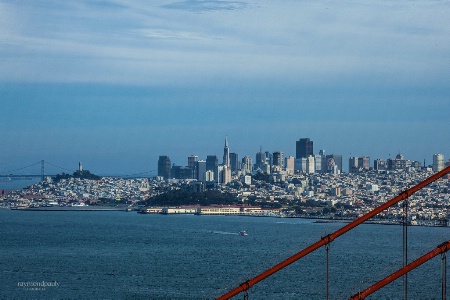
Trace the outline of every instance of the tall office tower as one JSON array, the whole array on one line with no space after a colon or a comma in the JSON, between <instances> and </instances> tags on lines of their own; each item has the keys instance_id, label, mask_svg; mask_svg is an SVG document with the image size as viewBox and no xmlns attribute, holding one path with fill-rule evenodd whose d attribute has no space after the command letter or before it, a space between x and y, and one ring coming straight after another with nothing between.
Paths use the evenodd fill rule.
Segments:
<instances>
[{"instance_id":1,"label":"tall office tower","mask_svg":"<svg viewBox=\"0 0 450 300\"><path fill-rule=\"evenodd\" d=\"M313 141L312 141L308 138L301 138L303 139L298 139L300 140L296 142L296 158L298 159L303 157L305 158L309 156L309 155L313 155Z\"/></svg>"},{"instance_id":2,"label":"tall office tower","mask_svg":"<svg viewBox=\"0 0 450 300\"><path fill-rule=\"evenodd\" d=\"M280 151L277 151L273 153L273 164L274 168L276 166L280 171L283 167L283 163L284 157L283 159L284 153Z\"/></svg>"},{"instance_id":3,"label":"tall office tower","mask_svg":"<svg viewBox=\"0 0 450 300\"><path fill-rule=\"evenodd\" d=\"M294 172L296 173L303 172L306 168L306 158L297 158L295 159Z\"/></svg>"},{"instance_id":4,"label":"tall office tower","mask_svg":"<svg viewBox=\"0 0 450 300\"><path fill-rule=\"evenodd\" d=\"M363 157L359 157L358 160L358 166L365 170L369 170L370 168L370 158L369 156L365 156Z\"/></svg>"},{"instance_id":5,"label":"tall office tower","mask_svg":"<svg viewBox=\"0 0 450 300\"><path fill-rule=\"evenodd\" d=\"M206 181L206 161L202 160L198 160L196 163L196 171L197 175L196 179L205 183Z\"/></svg>"},{"instance_id":6,"label":"tall office tower","mask_svg":"<svg viewBox=\"0 0 450 300\"><path fill-rule=\"evenodd\" d=\"M230 153L230 161L231 171L233 172L237 172L240 168L239 160L238 158L238 154L236 153Z\"/></svg>"},{"instance_id":7,"label":"tall office tower","mask_svg":"<svg viewBox=\"0 0 450 300\"><path fill-rule=\"evenodd\" d=\"M206 170L209 171L217 172L218 163L218 159L216 155L208 155L206 161Z\"/></svg>"},{"instance_id":8,"label":"tall office tower","mask_svg":"<svg viewBox=\"0 0 450 300\"><path fill-rule=\"evenodd\" d=\"M349 173L357 173L358 171L358 157L350 157L349 160Z\"/></svg>"},{"instance_id":9,"label":"tall office tower","mask_svg":"<svg viewBox=\"0 0 450 300\"><path fill-rule=\"evenodd\" d=\"M266 164L269 164L267 165L272 166L273 162L273 155L268 151L265 152L266 156Z\"/></svg>"},{"instance_id":10,"label":"tall office tower","mask_svg":"<svg viewBox=\"0 0 450 300\"><path fill-rule=\"evenodd\" d=\"M315 173L321 173L322 171L322 161L324 160L324 156L320 154L316 154L315 156L314 154L315 166Z\"/></svg>"},{"instance_id":11,"label":"tall office tower","mask_svg":"<svg viewBox=\"0 0 450 300\"><path fill-rule=\"evenodd\" d=\"M195 155L190 155L188 158L188 167L194 168L196 164L196 163L199 159L199 157Z\"/></svg>"},{"instance_id":12,"label":"tall office tower","mask_svg":"<svg viewBox=\"0 0 450 300\"><path fill-rule=\"evenodd\" d=\"M293 156L289 156L285 158L285 168L287 175L293 175L295 170L295 158Z\"/></svg>"},{"instance_id":13,"label":"tall office tower","mask_svg":"<svg viewBox=\"0 0 450 300\"><path fill-rule=\"evenodd\" d=\"M266 154L262 151L262 147L260 147L260 151L257 153L256 154L255 169L259 169L263 170L265 168L263 167L266 163Z\"/></svg>"},{"instance_id":14,"label":"tall office tower","mask_svg":"<svg viewBox=\"0 0 450 300\"><path fill-rule=\"evenodd\" d=\"M358 173L361 171L370 169L370 157L366 156L362 157L350 157L349 162L349 172L352 173Z\"/></svg>"},{"instance_id":15,"label":"tall office tower","mask_svg":"<svg viewBox=\"0 0 450 300\"><path fill-rule=\"evenodd\" d=\"M389 170L401 170L405 169L410 165L410 161L405 160L403 155L400 153L398 154L397 154L395 159L390 159L390 157L387 161L387 166Z\"/></svg>"},{"instance_id":16,"label":"tall office tower","mask_svg":"<svg viewBox=\"0 0 450 300\"><path fill-rule=\"evenodd\" d=\"M229 150L227 136L225 139L224 153L223 158L223 165L228 167L229 169L230 167L230 152Z\"/></svg>"},{"instance_id":17,"label":"tall office tower","mask_svg":"<svg viewBox=\"0 0 450 300\"><path fill-rule=\"evenodd\" d=\"M171 171L171 176L172 178L181 179L192 179L193 177L193 169L189 167L181 166L177 166L173 165Z\"/></svg>"},{"instance_id":18,"label":"tall office tower","mask_svg":"<svg viewBox=\"0 0 450 300\"><path fill-rule=\"evenodd\" d=\"M207 170L205 174L205 181L208 182L214 182L214 178L215 174L213 171L209 170Z\"/></svg>"},{"instance_id":19,"label":"tall office tower","mask_svg":"<svg viewBox=\"0 0 450 300\"><path fill-rule=\"evenodd\" d=\"M196 162L198 161L199 157L195 155L190 155L188 158L188 167L192 169L193 173L193 177L191 178L197 178L197 171L196 166L197 168Z\"/></svg>"},{"instance_id":20,"label":"tall office tower","mask_svg":"<svg viewBox=\"0 0 450 300\"><path fill-rule=\"evenodd\" d=\"M325 156L326 160L325 159L326 162L323 167L323 170L327 173L331 173L336 174L335 166L339 173L343 172L342 171L342 155L338 155L330 154L332 155L327 155Z\"/></svg>"},{"instance_id":21,"label":"tall office tower","mask_svg":"<svg viewBox=\"0 0 450 300\"><path fill-rule=\"evenodd\" d=\"M444 159L444 155L442 154L434 154L433 157L433 170L434 172L438 172L444 169L445 165Z\"/></svg>"},{"instance_id":22,"label":"tall office tower","mask_svg":"<svg viewBox=\"0 0 450 300\"><path fill-rule=\"evenodd\" d=\"M243 175L248 174L252 172L252 161L251 157L247 156L245 156L242 160L242 169L244 173Z\"/></svg>"},{"instance_id":23,"label":"tall office tower","mask_svg":"<svg viewBox=\"0 0 450 300\"><path fill-rule=\"evenodd\" d=\"M158 176L162 176L165 179L170 179L171 177L171 162L169 157L167 156L159 156L158 165Z\"/></svg>"},{"instance_id":24,"label":"tall office tower","mask_svg":"<svg viewBox=\"0 0 450 300\"><path fill-rule=\"evenodd\" d=\"M315 173L315 160L314 156L310 155L306 158L306 173L311 174L311 173Z\"/></svg>"},{"instance_id":25,"label":"tall office tower","mask_svg":"<svg viewBox=\"0 0 450 300\"><path fill-rule=\"evenodd\" d=\"M226 168L226 166L222 165L218 165L217 171L214 175L214 180L216 183L223 184L224 168Z\"/></svg>"},{"instance_id":26,"label":"tall office tower","mask_svg":"<svg viewBox=\"0 0 450 300\"><path fill-rule=\"evenodd\" d=\"M229 168L225 165L221 166L219 166L219 178L218 182L222 184L228 184L230 181L231 183L231 172L230 168Z\"/></svg>"}]
</instances>

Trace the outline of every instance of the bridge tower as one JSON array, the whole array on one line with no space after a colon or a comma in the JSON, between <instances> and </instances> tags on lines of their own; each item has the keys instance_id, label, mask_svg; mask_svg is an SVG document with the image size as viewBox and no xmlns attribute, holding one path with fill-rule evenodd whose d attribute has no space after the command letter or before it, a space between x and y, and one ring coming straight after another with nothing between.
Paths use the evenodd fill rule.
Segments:
<instances>
[{"instance_id":1,"label":"bridge tower","mask_svg":"<svg viewBox=\"0 0 450 300\"><path fill-rule=\"evenodd\" d=\"M45 174L44 169L44 160L41 160L41 181L44 181Z\"/></svg>"}]
</instances>

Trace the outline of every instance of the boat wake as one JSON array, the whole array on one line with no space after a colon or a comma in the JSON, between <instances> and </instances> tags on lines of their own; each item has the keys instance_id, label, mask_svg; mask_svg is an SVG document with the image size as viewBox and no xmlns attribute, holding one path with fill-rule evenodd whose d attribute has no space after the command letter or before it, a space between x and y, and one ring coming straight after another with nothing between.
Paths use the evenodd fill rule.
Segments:
<instances>
[{"instance_id":1,"label":"boat wake","mask_svg":"<svg viewBox=\"0 0 450 300\"><path fill-rule=\"evenodd\" d=\"M232 235L238 235L238 233L231 232L215 231L211 231L211 233L216 234Z\"/></svg>"}]
</instances>

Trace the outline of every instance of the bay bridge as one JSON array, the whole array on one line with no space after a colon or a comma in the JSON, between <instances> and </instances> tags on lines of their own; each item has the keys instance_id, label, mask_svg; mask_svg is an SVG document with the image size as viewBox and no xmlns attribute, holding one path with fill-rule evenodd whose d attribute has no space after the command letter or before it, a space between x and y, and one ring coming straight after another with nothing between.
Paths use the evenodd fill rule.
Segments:
<instances>
[{"instance_id":1,"label":"bay bridge","mask_svg":"<svg viewBox=\"0 0 450 300\"><path fill-rule=\"evenodd\" d=\"M328 300L330 296L329 291L330 280L329 279L329 259L330 243L339 237L374 217L381 212L401 202L403 209L402 231L403 259L403 266L395 272L388 275L374 284L349 297L349 299L354 300L364 299L373 293L399 278L403 278L403 299L408 300L408 273L423 264L440 254L442 262L441 267L441 298L445 300L447 294L446 257L446 253L450 248L450 239L447 239L433 249L411 262L408 256L408 198L415 193L431 183L439 179L450 172L450 165L444 169L438 172L412 187L402 192L397 196L388 201L330 234L323 236L316 242L268 269L245 281L215 299L220 300L229 299L241 293L242 293L245 300L249 299L249 291L253 286L269 277L320 248L325 247L326 253L326 277L324 291L324 298Z\"/></svg>"},{"instance_id":2,"label":"bay bridge","mask_svg":"<svg viewBox=\"0 0 450 300\"><path fill-rule=\"evenodd\" d=\"M18 178L16 179L25 178L40 178L41 181L44 181L45 177L53 177L60 173L69 172L69 174L73 173L76 169L70 169L66 167L62 167L55 164L47 161L42 160L23 167L20 167L5 171L0 171L0 178ZM148 176L148 174L153 174L158 170L153 170L149 171L143 172L136 174L122 175L119 177L137 177Z\"/></svg>"},{"instance_id":3,"label":"bay bridge","mask_svg":"<svg viewBox=\"0 0 450 300\"><path fill-rule=\"evenodd\" d=\"M0 172L0 178L11 177L17 178L36 177L40 177L43 182L46 176L51 176L49 177L55 176L58 172L65 171L73 172L75 170L70 170L70 169L58 166L47 161L42 160L23 167L16 168L9 170ZM51 170L54 174L47 173L45 167L46 165L52 167Z\"/></svg>"}]
</instances>

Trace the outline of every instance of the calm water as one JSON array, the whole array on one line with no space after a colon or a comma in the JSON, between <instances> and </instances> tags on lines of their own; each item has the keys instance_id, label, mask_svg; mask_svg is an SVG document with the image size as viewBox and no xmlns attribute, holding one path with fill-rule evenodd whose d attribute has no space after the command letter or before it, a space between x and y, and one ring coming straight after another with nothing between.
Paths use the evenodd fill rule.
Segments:
<instances>
[{"instance_id":1,"label":"calm water","mask_svg":"<svg viewBox=\"0 0 450 300\"><path fill-rule=\"evenodd\" d=\"M15 180L5 180L7 179L3 177L1 178L0 179L0 190L9 190L7 191L16 190L20 190L27 187L32 185L42 180L41 179L40 177L32 177L31 179Z\"/></svg>"},{"instance_id":2,"label":"calm water","mask_svg":"<svg viewBox=\"0 0 450 300\"><path fill-rule=\"evenodd\" d=\"M312 220L294 219L179 215L177 216L149 215L119 212L35 212L0 210L0 299L212 299L317 241L321 236L339 229L344 224L316 223ZM402 255L401 226L364 225L333 241L330 251L330 299L345 299L401 267ZM249 292L249 299L325 299L325 250L320 249L256 285ZM440 255L409 274L409 299L441 299L441 260ZM414 259L429 251L450 238L450 228L412 227L409 233L409 258ZM399 280L373 295L371 299L402 299L402 284ZM58 285L41 288L24 287L28 283L44 282ZM245 228L250 235L243 237L236 233ZM235 299L242 299L242 294Z\"/></svg>"}]
</instances>

